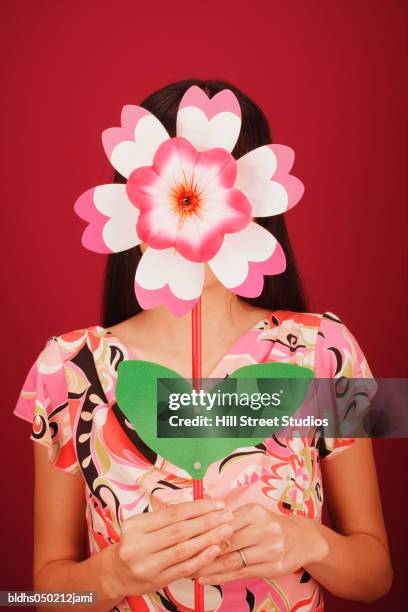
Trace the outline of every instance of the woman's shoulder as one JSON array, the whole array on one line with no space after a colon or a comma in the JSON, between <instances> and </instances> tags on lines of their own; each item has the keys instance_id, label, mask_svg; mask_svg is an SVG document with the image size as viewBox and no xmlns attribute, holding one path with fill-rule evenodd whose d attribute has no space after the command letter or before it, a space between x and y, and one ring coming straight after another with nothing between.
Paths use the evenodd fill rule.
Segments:
<instances>
[{"instance_id":1,"label":"woman's shoulder","mask_svg":"<svg viewBox=\"0 0 408 612\"><path fill-rule=\"evenodd\" d=\"M287 310L274 310L264 322L259 340L270 340L275 346L273 350L276 354L285 350L290 355L300 354L309 363L314 363L318 371L326 377L328 370L336 372L355 371L355 366L368 374L369 372L361 346L347 324L336 314L331 311L315 312L302 312Z\"/></svg>"},{"instance_id":2,"label":"woman's shoulder","mask_svg":"<svg viewBox=\"0 0 408 612\"><path fill-rule=\"evenodd\" d=\"M271 330L276 329L276 334L284 335L293 346L308 347L313 350L316 370L320 376L350 376L371 378L373 376L368 364L361 344L362 340L359 333L359 340L345 321L336 314L330 311L326 311L317 313L288 311L284 310L272 314L271 321Z\"/></svg>"},{"instance_id":3,"label":"woman's shoulder","mask_svg":"<svg viewBox=\"0 0 408 612\"><path fill-rule=\"evenodd\" d=\"M68 330L56 335L51 337L58 340L75 341L80 338L83 338L89 335L97 337L101 337L106 334L109 330L99 324L95 324L87 326L81 327Z\"/></svg>"},{"instance_id":4,"label":"woman's shoulder","mask_svg":"<svg viewBox=\"0 0 408 612\"><path fill-rule=\"evenodd\" d=\"M61 333L49 336L46 340L43 349L38 358L39 362L50 359L54 360L59 359L65 362L71 359L81 351L93 353L101 350L108 341L111 335L108 329L97 324L68 330Z\"/></svg>"},{"instance_id":5,"label":"woman's shoulder","mask_svg":"<svg viewBox=\"0 0 408 612\"><path fill-rule=\"evenodd\" d=\"M287 310L273 310L267 318L267 322L269 323L271 328L276 327L281 327L285 329L291 327L299 329L306 328L304 329L317 330L318 334L323 335L325 327L334 329L344 327L345 326L341 318L336 314L330 311L315 312Z\"/></svg>"}]
</instances>

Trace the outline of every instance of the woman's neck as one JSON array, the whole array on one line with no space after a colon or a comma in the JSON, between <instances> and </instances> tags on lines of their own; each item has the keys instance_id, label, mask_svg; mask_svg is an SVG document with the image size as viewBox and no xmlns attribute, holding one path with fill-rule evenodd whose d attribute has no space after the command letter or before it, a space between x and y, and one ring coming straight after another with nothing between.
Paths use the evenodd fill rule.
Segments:
<instances>
[{"instance_id":1,"label":"woman's neck","mask_svg":"<svg viewBox=\"0 0 408 612\"><path fill-rule=\"evenodd\" d=\"M231 337L237 336L268 314L268 310L254 307L246 303L219 283L204 290L201 299L202 327L203 343L209 344L214 340L220 340L224 337L227 343ZM162 305L154 309L144 311L129 320L129 324L135 323L138 327L143 323L143 328L158 337L168 346L172 346L176 349L185 346L186 342L190 342L191 336L191 312L181 317L177 317L170 313L166 307Z\"/></svg>"},{"instance_id":2,"label":"woman's neck","mask_svg":"<svg viewBox=\"0 0 408 612\"><path fill-rule=\"evenodd\" d=\"M174 317L164 305L150 310L146 310L108 329L131 350L136 359L141 359L155 362L175 370L185 377L191 377L191 341L192 337L191 312L181 317ZM204 376L213 371L224 355L247 330L269 314L269 310L256 307L241 300L222 285L217 283L205 288L202 295L202 371Z\"/></svg>"}]
</instances>

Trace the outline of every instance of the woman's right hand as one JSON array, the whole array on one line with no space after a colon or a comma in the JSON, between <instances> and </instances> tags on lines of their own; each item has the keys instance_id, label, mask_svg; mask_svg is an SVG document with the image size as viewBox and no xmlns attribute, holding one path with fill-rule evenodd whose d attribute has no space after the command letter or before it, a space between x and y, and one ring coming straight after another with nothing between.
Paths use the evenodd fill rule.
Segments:
<instances>
[{"instance_id":1,"label":"woman's right hand","mask_svg":"<svg viewBox=\"0 0 408 612\"><path fill-rule=\"evenodd\" d=\"M188 502L170 504L161 510L138 514L127 519L122 524L121 540L110 547L110 554L106 556L103 568L104 575L103 580L106 592L111 599L130 595L141 595L155 591L180 578L192 577L201 568L212 561L221 551L219 544L232 535L232 527L233 513L225 510L225 503L213 500L204 499Z\"/></svg>"}]
</instances>

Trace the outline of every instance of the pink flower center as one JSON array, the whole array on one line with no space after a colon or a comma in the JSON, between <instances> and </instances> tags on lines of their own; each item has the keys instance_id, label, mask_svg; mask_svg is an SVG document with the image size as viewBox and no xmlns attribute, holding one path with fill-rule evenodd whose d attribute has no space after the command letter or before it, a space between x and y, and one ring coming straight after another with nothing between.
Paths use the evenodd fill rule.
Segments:
<instances>
[{"instance_id":1,"label":"pink flower center","mask_svg":"<svg viewBox=\"0 0 408 612\"><path fill-rule=\"evenodd\" d=\"M177 211L181 216L190 215L198 210L200 202L199 194L197 191L196 187L192 185L178 184L173 190L173 196L177 209Z\"/></svg>"}]
</instances>

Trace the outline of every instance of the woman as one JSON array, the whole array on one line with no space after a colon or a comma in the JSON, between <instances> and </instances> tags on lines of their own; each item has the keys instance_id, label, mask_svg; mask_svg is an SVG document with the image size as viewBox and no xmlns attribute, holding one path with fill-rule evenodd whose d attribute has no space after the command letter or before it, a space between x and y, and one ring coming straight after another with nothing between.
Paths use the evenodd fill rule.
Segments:
<instances>
[{"instance_id":1,"label":"woman","mask_svg":"<svg viewBox=\"0 0 408 612\"><path fill-rule=\"evenodd\" d=\"M161 458L145 445L116 405L115 386L118 364L125 359L142 359L160 363L190 378L190 315L174 318L163 305L143 312L136 303L133 288L135 268L146 245L108 256L104 296L104 327L97 325L50 338L28 375L14 414L34 423L31 438L41 444L35 444L35 528L34 589L44 591L96 591L97 601L89 610L190 610L194 608L194 576L205 586L205 610L324 610L321 586L341 598L369 603L390 590L392 572L370 439L322 439L317 431L309 438L286 438L272 436L256 446L241 448L211 465L204 479L204 500L192 501L192 484L187 473ZM288 259L285 273L265 277L265 288L258 299L240 298L222 286L206 264L203 296L203 377L223 378L245 363L285 361L313 369L314 377L373 377L355 337L335 314L308 314L282 215L257 220L279 240ZM233 155L236 159L252 149L271 142L268 124L261 110L243 93L225 82L190 80L172 84L151 95L141 104L159 118L171 136L175 135L176 110L184 92L195 84L211 97L227 87L236 94L242 110L242 128ZM321 524L323 496L322 480L333 529ZM115 182L125 182L118 174Z\"/></svg>"}]
</instances>

